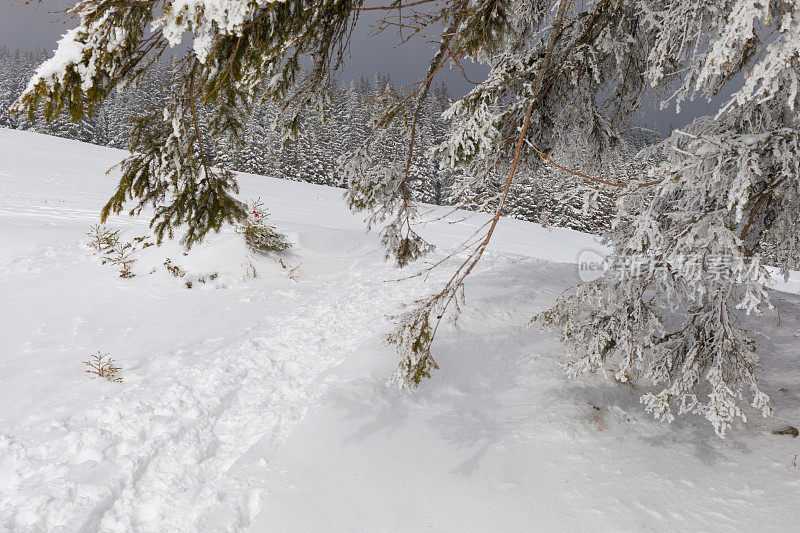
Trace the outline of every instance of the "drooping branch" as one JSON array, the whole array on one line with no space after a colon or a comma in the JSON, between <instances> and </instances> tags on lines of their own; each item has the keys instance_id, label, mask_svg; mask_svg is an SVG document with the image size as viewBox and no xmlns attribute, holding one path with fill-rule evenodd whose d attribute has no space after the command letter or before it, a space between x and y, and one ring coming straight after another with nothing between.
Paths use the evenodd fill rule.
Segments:
<instances>
[{"instance_id":1,"label":"drooping branch","mask_svg":"<svg viewBox=\"0 0 800 533\"><path fill-rule=\"evenodd\" d=\"M500 218L517 170L533 110L538 100L546 72L550 67L555 45L559 37L567 10L572 0L560 0L558 10L551 26L551 32L537 76L531 88L525 117L517 139L513 160L503 188L503 194L484 236L460 265L441 291L428 299L419 302L420 306L415 310L401 318L398 330L388 337L388 341L396 345L403 358L395 378L404 386L415 387L438 366L431 353L431 347L441 322L452 303L462 295L465 280L480 261L491 240Z\"/></svg>"}]
</instances>

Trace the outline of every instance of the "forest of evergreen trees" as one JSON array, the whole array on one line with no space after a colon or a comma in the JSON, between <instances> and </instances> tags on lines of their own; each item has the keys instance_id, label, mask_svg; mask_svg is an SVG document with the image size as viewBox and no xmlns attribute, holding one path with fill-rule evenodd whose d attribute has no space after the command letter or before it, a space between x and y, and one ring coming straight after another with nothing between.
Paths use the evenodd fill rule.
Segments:
<instances>
[{"instance_id":1,"label":"forest of evergreen trees","mask_svg":"<svg viewBox=\"0 0 800 533\"><path fill-rule=\"evenodd\" d=\"M331 103L324 120L315 112L304 116L301 137L283 149L280 133L273 127L279 110L277 105L269 102L255 107L248 120L243 147L207 145L204 152L216 163L238 171L332 186L341 186L337 171L337 158L362 144L370 134L370 108L377 95L395 89L390 77L377 73L371 81L365 78L332 88ZM33 131L126 150L128 146L131 118L142 115L148 109L161 104L170 97L170 63L166 61L154 65L137 86L114 92L92 118L74 123L64 116L49 124L39 117L30 122L26 117L6 112L10 105L22 92L36 67L49 56L44 50L23 51L1 48L0 56L0 127ZM505 212L506 216L594 233L606 226L614 215L609 192L602 192L598 201L589 209L587 199L591 191L588 186L584 197L577 196L567 181L576 179L561 171L545 168L535 175L521 176L513 186ZM470 209L481 209L491 204L482 200L493 197L461 186L467 180L448 169L442 169L424 154L428 148L444 141L449 124L441 115L452 100L444 84L433 90L422 111L415 153L410 172L413 193L417 202L441 205L461 205ZM633 151L654 140L652 133L636 130L630 135L631 145L620 151L616 164L602 173L604 177L620 181L644 167L632 159ZM396 143L386 142L382 149L388 153L405 148L399 131Z\"/></svg>"}]
</instances>

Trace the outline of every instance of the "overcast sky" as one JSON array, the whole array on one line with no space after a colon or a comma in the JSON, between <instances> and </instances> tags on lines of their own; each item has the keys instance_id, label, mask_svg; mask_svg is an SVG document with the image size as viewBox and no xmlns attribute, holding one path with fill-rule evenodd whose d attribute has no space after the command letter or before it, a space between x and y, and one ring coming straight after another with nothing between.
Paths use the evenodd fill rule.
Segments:
<instances>
[{"instance_id":1,"label":"overcast sky","mask_svg":"<svg viewBox=\"0 0 800 533\"><path fill-rule=\"evenodd\" d=\"M399 87L419 80L424 74L429 59L436 46L432 39L419 38L398 47L398 36L388 31L377 37L369 37L370 25L377 16L372 12L365 12L359 23L359 27L353 38L350 61L342 76L344 82L364 76L370 79L377 72L388 73ZM19 6L14 1L0 0L0 47L26 49L43 48L49 52L53 51L59 38L72 24L59 23L61 15L57 13L71 3L65 0L42 0L40 6L35 4ZM635 120L639 125L650 127L657 125L662 132L668 131L670 122L676 127L682 127L695 116L712 112L717 107L703 101L685 104L682 114L676 115L672 109L665 111L648 110ZM463 94L470 86L457 71L446 72L448 85L455 96ZM465 65L471 78L480 78L481 72L486 72L479 66Z\"/></svg>"},{"instance_id":2,"label":"overcast sky","mask_svg":"<svg viewBox=\"0 0 800 533\"><path fill-rule=\"evenodd\" d=\"M364 76L371 79L377 71L389 74L398 85L413 83L423 76L427 65L427 60L435 46L434 39L419 38L398 47L397 35L388 31L375 38L369 37L370 26L378 16L374 12L364 12L360 18L357 32L354 36L351 51L352 56L342 76L344 82ZM53 12L66 8L71 2L63 0L43 0L37 9L36 4L19 6L8 0L0 0L0 47L27 49L43 48L49 52L53 51L59 38L72 24L57 23L62 15ZM467 90L467 85L460 74L449 73L446 80L455 92L462 94Z\"/></svg>"}]
</instances>

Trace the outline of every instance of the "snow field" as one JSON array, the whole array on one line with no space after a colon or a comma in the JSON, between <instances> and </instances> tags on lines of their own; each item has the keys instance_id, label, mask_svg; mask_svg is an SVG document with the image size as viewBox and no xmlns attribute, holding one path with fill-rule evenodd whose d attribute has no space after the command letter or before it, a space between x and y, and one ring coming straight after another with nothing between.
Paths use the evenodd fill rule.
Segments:
<instances>
[{"instance_id":1,"label":"snow field","mask_svg":"<svg viewBox=\"0 0 800 533\"><path fill-rule=\"evenodd\" d=\"M400 283L390 281L417 270L399 272L383 262L375 235L365 235L361 219L345 210L339 190L242 174L242 199L262 197L274 223L296 245L282 257L287 265L300 267L296 283L273 259L251 256L232 229L211 237L186 256L176 243L142 249L133 268L136 278L123 279L91 253L84 236L116 181L104 172L123 156L123 152L19 131L0 130L0 467L0 531L582 531L797 531L800 472L793 464L799 441L770 434L773 428L798 423L800 396L800 298L788 292L773 295L780 315L752 320L761 332L764 390L772 397L776 413L772 419L752 418L721 441L701 419L681 418L670 426L653 421L637 403L642 391L594 375L568 382L555 366L565 347L526 322L578 279L574 262L582 249L601 249L589 235L503 219L492 249L467 286L467 308L456 324L443 329L434 351L441 369L413 395L385 385L398 359L381 341L392 327L386 316L438 287L449 271ZM431 222L422 231L445 253L482 223L484 215L472 215L459 223ZM81 362L99 350L110 353L122 368L123 384L88 379ZM148 233L145 219L116 218L108 224L127 239ZM176 279L162 265L167 257L187 273ZM780 288L792 292L796 277Z\"/></svg>"}]
</instances>

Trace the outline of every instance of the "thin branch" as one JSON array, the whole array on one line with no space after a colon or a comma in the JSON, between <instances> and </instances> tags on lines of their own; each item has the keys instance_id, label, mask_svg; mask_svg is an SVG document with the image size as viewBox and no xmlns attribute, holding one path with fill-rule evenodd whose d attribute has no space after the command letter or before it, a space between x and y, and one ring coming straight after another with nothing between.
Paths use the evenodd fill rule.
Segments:
<instances>
[{"instance_id":1,"label":"thin branch","mask_svg":"<svg viewBox=\"0 0 800 533\"><path fill-rule=\"evenodd\" d=\"M439 0L418 0L404 5L399 1L391 5L383 6L361 7L357 9L360 11L383 10L402 10L405 6L405 8L412 7L418 5L441 1Z\"/></svg>"},{"instance_id":2,"label":"thin branch","mask_svg":"<svg viewBox=\"0 0 800 533\"><path fill-rule=\"evenodd\" d=\"M436 324L430 337L430 343L435 337L445 311L449 307L453 300L463 289L464 281L479 262L488 246L499 221L512 184L521 155L522 149L529 126L532 113L539 98L545 75L550 65L556 43L560 34L567 8L573 0L561 0L551 30L550 38L547 45L546 52L536 79L531 89L530 103L527 108L523 124L516 142L516 147L513 161L503 189L503 195L494 215L489 221L489 227L485 236L459 267L441 291L431 299L446 298L440 313L436 318Z\"/></svg>"}]
</instances>

